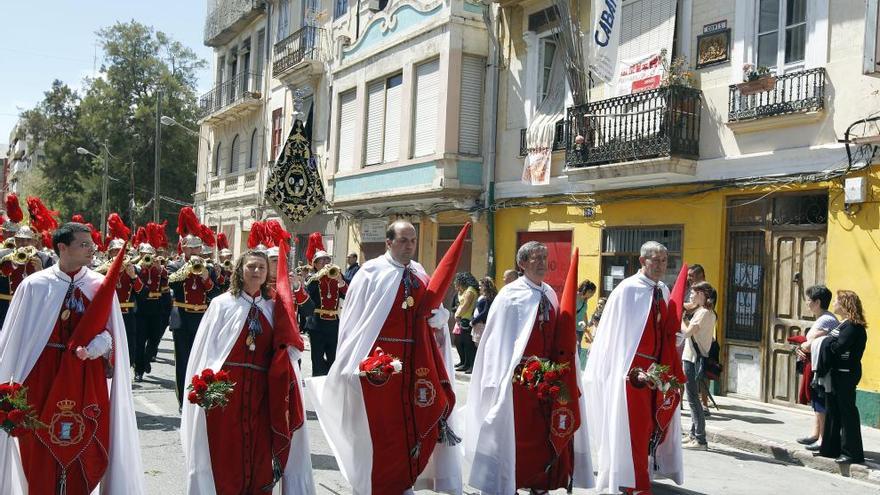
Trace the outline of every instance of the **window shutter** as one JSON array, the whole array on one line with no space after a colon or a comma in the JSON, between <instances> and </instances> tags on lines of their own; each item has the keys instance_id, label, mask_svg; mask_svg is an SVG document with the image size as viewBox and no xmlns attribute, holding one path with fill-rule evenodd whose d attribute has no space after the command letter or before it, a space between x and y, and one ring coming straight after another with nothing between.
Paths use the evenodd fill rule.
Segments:
<instances>
[{"instance_id":1,"label":"window shutter","mask_svg":"<svg viewBox=\"0 0 880 495\"><path fill-rule=\"evenodd\" d=\"M441 102L439 100L439 59L417 66L416 73L416 87L414 121L414 134L413 157L427 156L435 153L437 134L437 124Z\"/></svg>"},{"instance_id":2,"label":"window shutter","mask_svg":"<svg viewBox=\"0 0 880 495\"><path fill-rule=\"evenodd\" d=\"M459 129L459 153L464 154L476 155L480 154L480 148L482 129L482 118L484 75L486 63L483 57L465 55L462 60L462 72Z\"/></svg>"},{"instance_id":3,"label":"window shutter","mask_svg":"<svg viewBox=\"0 0 880 495\"><path fill-rule=\"evenodd\" d=\"M353 139L356 117L356 90L351 90L340 96L340 115L338 141L338 171L348 171L354 169L354 149L355 143Z\"/></svg>"},{"instance_id":4,"label":"window shutter","mask_svg":"<svg viewBox=\"0 0 880 495\"><path fill-rule=\"evenodd\" d=\"M371 83L368 87L366 138L365 161L365 165L372 165L382 163L383 141L383 131L385 123L385 79Z\"/></svg>"},{"instance_id":5,"label":"window shutter","mask_svg":"<svg viewBox=\"0 0 880 495\"><path fill-rule=\"evenodd\" d=\"M239 171L239 163L241 154L240 151L240 145L241 141L238 135L236 135L233 140L231 148L230 157L229 173L235 173Z\"/></svg>"},{"instance_id":6,"label":"window shutter","mask_svg":"<svg viewBox=\"0 0 880 495\"><path fill-rule=\"evenodd\" d=\"M402 83L401 76L399 75L388 79L388 83L385 95L386 110L385 115L384 156L385 163L398 161L399 157L399 146L400 138Z\"/></svg>"}]
</instances>

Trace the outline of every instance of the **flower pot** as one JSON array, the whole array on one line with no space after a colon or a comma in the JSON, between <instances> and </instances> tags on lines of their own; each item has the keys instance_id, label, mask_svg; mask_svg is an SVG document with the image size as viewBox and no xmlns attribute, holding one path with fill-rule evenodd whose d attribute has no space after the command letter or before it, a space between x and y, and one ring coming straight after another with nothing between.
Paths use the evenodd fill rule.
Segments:
<instances>
[{"instance_id":1,"label":"flower pot","mask_svg":"<svg viewBox=\"0 0 880 495\"><path fill-rule=\"evenodd\" d=\"M774 89L778 78L774 76L766 76L754 80L741 83L737 85L737 87L741 95L750 95L762 92L770 91Z\"/></svg>"}]
</instances>

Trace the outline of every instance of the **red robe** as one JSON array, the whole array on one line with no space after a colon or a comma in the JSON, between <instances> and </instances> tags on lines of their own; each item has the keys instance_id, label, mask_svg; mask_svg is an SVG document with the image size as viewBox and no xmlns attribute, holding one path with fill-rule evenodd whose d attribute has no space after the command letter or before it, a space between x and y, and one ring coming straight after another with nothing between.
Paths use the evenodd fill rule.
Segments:
<instances>
[{"instance_id":1,"label":"red robe","mask_svg":"<svg viewBox=\"0 0 880 495\"><path fill-rule=\"evenodd\" d=\"M250 351L247 345L248 327L246 322L222 369L230 373L230 379L236 384L227 407L214 409L206 412L206 425L214 479L217 495L266 494L261 488L273 482L270 413L268 393L269 381L267 372L274 354L273 343L273 328L260 311L259 318L262 331L255 339L255 351Z\"/></svg>"},{"instance_id":2,"label":"red robe","mask_svg":"<svg viewBox=\"0 0 880 495\"><path fill-rule=\"evenodd\" d=\"M76 287L70 296L65 298L54 328L46 346L23 384L28 390L28 399L37 411L42 411L53 384L56 380L65 348L83 314L71 311L65 321L61 316L65 310L69 297L78 297L83 301L85 309L91 301ZM61 471L57 462L36 436L30 432L19 438L23 468L28 481L29 493L38 494L48 494L57 493ZM102 478L107 466L106 451L101 449L91 450L82 456L67 470L66 495L88 495ZM97 437L105 447L109 445L109 416L103 415L104 421L99 421L98 426ZM109 411L109 400L99 406L105 411ZM103 452L103 458L96 453Z\"/></svg>"},{"instance_id":3,"label":"red robe","mask_svg":"<svg viewBox=\"0 0 880 495\"><path fill-rule=\"evenodd\" d=\"M626 390L634 474L636 482L635 490L646 490L650 494L651 487L649 457L649 448L650 440L655 428L654 414L656 398L655 392L646 387L642 388L635 388L627 381ZM657 301L653 303L630 369L637 367L646 370L660 357L661 327L656 317L661 311L665 311L665 303L661 298L658 309Z\"/></svg>"},{"instance_id":4,"label":"red robe","mask_svg":"<svg viewBox=\"0 0 880 495\"><path fill-rule=\"evenodd\" d=\"M529 390L519 384L513 384L513 403L516 443L516 483L518 487L545 490L568 487L573 471L573 452L571 442L554 462L556 453L551 441L551 420L552 404L538 400L536 391ZM523 360L533 356L558 361L558 355L562 345L562 337L557 330L556 325L557 313L551 306L549 312L549 319L545 322L540 321L541 315L537 316L528 342L523 353Z\"/></svg>"},{"instance_id":5,"label":"red robe","mask_svg":"<svg viewBox=\"0 0 880 495\"><path fill-rule=\"evenodd\" d=\"M400 359L403 364L403 372L391 375L388 381L380 385L373 384L365 378L361 378L364 402L369 424L373 448L372 475L372 494L398 495L411 488L429 460L437 441L437 429L432 429L425 438L417 439L416 416L424 413L420 409L417 394L423 394L420 399L427 400L442 391L427 389L413 393L414 387L418 379L412 357L416 343L413 338L416 307L403 310L404 294L404 284L400 283L389 314L370 352L371 356L376 347L381 347L384 352ZM426 291L425 283L420 283L413 290L412 296L417 306ZM419 444L417 455L412 455ZM437 345L433 340L429 345Z\"/></svg>"}]
</instances>

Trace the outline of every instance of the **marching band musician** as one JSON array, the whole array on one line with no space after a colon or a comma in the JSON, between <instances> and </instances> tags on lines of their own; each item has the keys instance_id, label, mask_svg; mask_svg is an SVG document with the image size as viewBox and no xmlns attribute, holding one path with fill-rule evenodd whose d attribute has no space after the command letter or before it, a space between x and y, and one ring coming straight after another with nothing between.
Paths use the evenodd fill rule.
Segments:
<instances>
[{"instance_id":1,"label":"marching band musician","mask_svg":"<svg viewBox=\"0 0 880 495\"><path fill-rule=\"evenodd\" d=\"M191 207L185 207L180 211L177 231L181 238L182 259L173 262L168 265L170 285L174 300L170 324L174 341L175 369L178 404L182 407L186 376L186 368L197 330L211 298L220 294L215 283L216 275L201 256L203 241L198 235L201 231L201 225Z\"/></svg>"},{"instance_id":2,"label":"marching band musician","mask_svg":"<svg viewBox=\"0 0 880 495\"><path fill-rule=\"evenodd\" d=\"M233 253L229 248L227 237L225 233L221 232L217 234L218 263L218 288L222 293L229 289L233 266L233 261L232 259Z\"/></svg>"},{"instance_id":3,"label":"marching band musician","mask_svg":"<svg viewBox=\"0 0 880 495\"><path fill-rule=\"evenodd\" d=\"M331 256L324 249L322 235L315 231L309 238L306 254L316 272L308 281L306 289L312 302L315 306L314 313L309 322L309 330L313 371L313 376L321 376L326 375L336 358L336 352L338 340L340 299L344 298L348 287L343 278L341 270L336 266L331 264Z\"/></svg>"},{"instance_id":4,"label":"marching band musician","mask_svg":"<svg viewBox=\"0 0 880 495\"><path fill-rule=\"evenodd\" d=\"M36 240L32 229L28 226L21 226L14 236L14 248L0 251L0 320L5 320L6 314L15 291L26 277L52 264L51 259L36 250Z\"/></svg>"},{"instance_id":5,"label":"marching band musician","mask_svg":"<svg viewBox=\"0 0 880 495\"><path fill-rule=\"evenodd\" d=\"M164 289L168 287L169 276L167 270L157 260L157 251L147 237L145 229L141 227L134 239L138 244L138 257L135 263L139 271L138 275L144 286L137 296L136 326L137 332L137 339L135 343L135 382L143 381L143 373L151 373L151 358L156 355L164 328L161 320L162 314L161 298Z\"/></svg>"}]
</instances>

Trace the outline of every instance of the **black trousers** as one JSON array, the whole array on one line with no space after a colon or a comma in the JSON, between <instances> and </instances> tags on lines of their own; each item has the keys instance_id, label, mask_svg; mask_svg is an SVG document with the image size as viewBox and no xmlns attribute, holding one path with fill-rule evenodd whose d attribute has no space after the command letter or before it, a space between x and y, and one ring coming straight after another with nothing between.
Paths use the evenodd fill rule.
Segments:
<instances>
[{"instance_id":1,"label":"black trousers","mask_svg":"<svg viewBox=\"0 0 880 495\"><path fill-rule=\"evenodd\" d=\"M135 325L136 331L134 360L135 374L147 373L151 370L150 362L156 356L161 339L165 329L162 323L160 307L158 301L144 301L138 306Z\"/></svg>"},{"instance_id":2,"label":"black trousers","mask_svg":"<svg viewBox=\"0 0 880 495\"><path fill-rule=\"evenodd\" d=\"M473 368L477 349L476 345L473 341L472 332L472 328L468 324L467 328L459 325L461 330L460 334L456 336L456 348L459 354L460 359L459 366L465 370L469 370Z\"/></svg>"},{"instance_id":3,"label":"black trousers","mask_svg":"<svg viewBox=\"0 0 880 495\"><path fill-rule=\"evenodd\" d=\"M338 339L338 334L339 320L324 320L317 317L312 318L309 332L309 336L311 349L312 371L312 376L322 376L327 375L331 366L335 362Z\"/></svg>"},{"instance_id":4,"label":"black trousers","mask_svg":"<svg viewBox=\"0 0 880 495\"><path fill-rule=\"evenodd\" d=\"M833 393L826 395L826 414L824 426L824 434L820 451L821 456L836 458L841 455L845 455L860 463L864 461L864 454L860 428L860 418L858 409L856 405L856 388L860 378L860 373L844 372L833 370L831 376Z\"/></svg>"},{"instance_id":5,"label":"black trousers","mask_svg":"<svg viewBox=\"0 0 880 495\"><path fill-rule=\"evenodd\" d=\"M178 308L180 312L181 328L177 329L172 329L174 345L175 371L176 389L178 402L182 407L184 391L189 383L186 374L186 370L190 354L199 325L203 316L203 313L188 312Z\"/></svg>"},{"instance_id":6,"label":"black trousers","mask_svg":"<svg viewBox=\"0 0 880 495\"><path fill-rule=\"evenodd\" d=\"M128 345L129 366L135 366L136 342L137 337L136 330L136 319L135 314L130 307L127 312L123 312L122 315L126 334L126 338Z\"/></svg>"}]
</instances>

